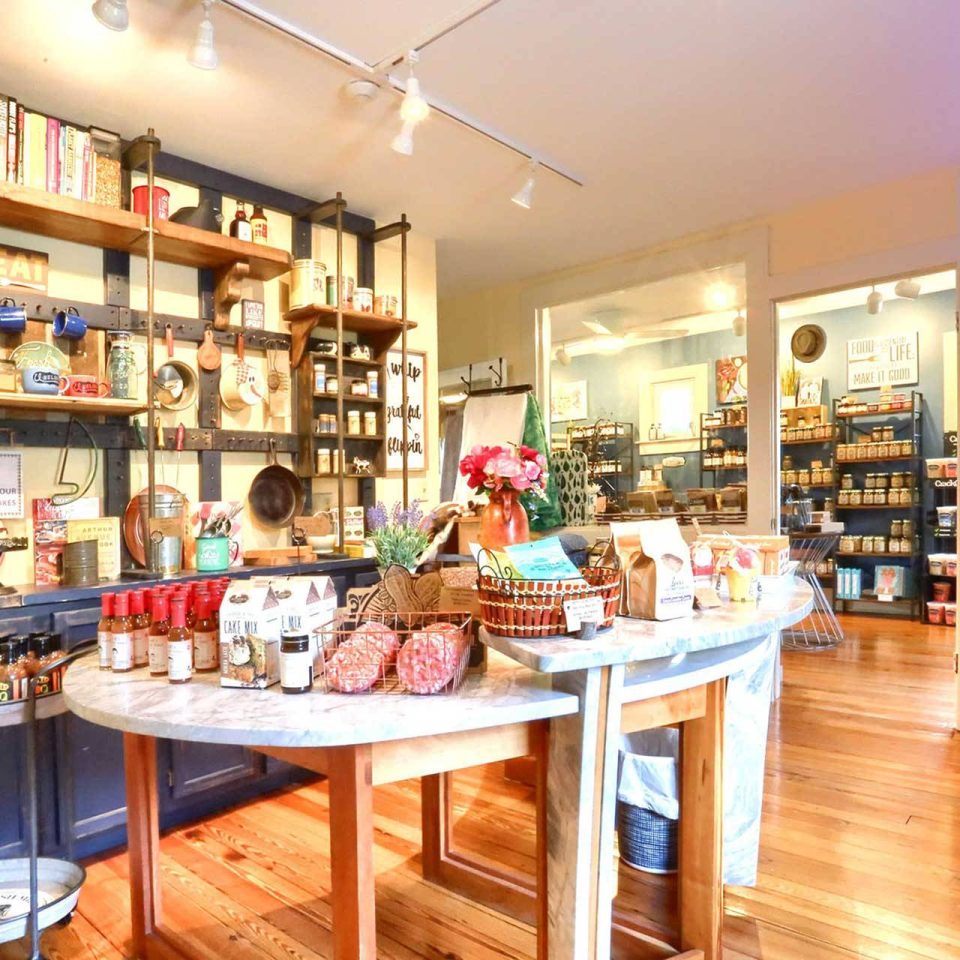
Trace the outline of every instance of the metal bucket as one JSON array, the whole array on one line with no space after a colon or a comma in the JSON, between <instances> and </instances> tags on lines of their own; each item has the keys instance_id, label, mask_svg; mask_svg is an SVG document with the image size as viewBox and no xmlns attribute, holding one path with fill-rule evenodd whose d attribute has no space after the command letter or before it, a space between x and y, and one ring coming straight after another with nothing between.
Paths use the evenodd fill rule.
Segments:
<instances>
[{"instance_id":1,"label":"metal bucket","mask_svg":"<svg viewBox=\"0 0 960 960\"><path fill-rule=\"evenodd\" d=\"M155 509L152 517L161 520L179 520L177 527L179 533L157 531L151 535L150 495L146 493L138 495L139 512L148 569L156 573L167 575L179 572L182 567L183 535L182 534L184 501L182 495L156 491L155 496Z\"/></svg>"},{"instance_id":2,"label":"metal bucket","mask_svg":"<svg viewBox=\"0 0 960 960\"><path fill-rule=\"evenodd\" d=\"M62 555L62 581L65 586L86 586L98 583L98 541L93 540L66 543Z\"/></svg>"}]
</instances>

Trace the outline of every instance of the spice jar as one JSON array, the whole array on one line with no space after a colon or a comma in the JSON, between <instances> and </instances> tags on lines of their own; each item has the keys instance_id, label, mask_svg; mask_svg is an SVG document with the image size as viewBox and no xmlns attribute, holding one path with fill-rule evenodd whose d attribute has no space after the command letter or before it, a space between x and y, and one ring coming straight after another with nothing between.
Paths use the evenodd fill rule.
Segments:
<instances>
[{"instance_id":1,"label":"spice jar","mask_svg":"<svg viewBox=\"0 0 960 960\"><path fill-rule=\"evenodd\" d=\"M330 375L326 377L326 394L337 394L339 389L339 381L337 375Z\"/></svg>"},{"instance_id":2,"label":"spice jar","mask_svg":"<svg viewBox=\"0 0 960 960\"><path fill-rule=\"evenodd\" d=\"M347 433L351 435L359 435L361 432L361 415L359 410L349 410L347 416Z\"/></svg>"},{"instance_id":3,"label":"spice jar","mask_svg":"<svg viewBox=\"0 0 960 960\"><path fill-rule=\"evenodd\" d=\"M320 448L317 452L317 460L316 473L321 476L329 475L332 471L331 453L329 448Z\"/></svg>"},{"instance_id":4,"label":"spice jar","mask_svg":"<svg viewBox=\"0 0 960 960\"><path fill-rule=\"evenodd\" d=\"M303 634L285 635L281 637L280 663L280 677L281 689L284 694L300 694L309 692L313 685L313 658L310 648L310 636Z\"/></svg>"},{"instance_id":5,"label":"spice jar","mask_svg":"<svg viewBox=\"0 0 960 960\"><path fill-rule=\"evenodd\" d=\"M368 436L375 436L377 433L377 415L376 411L366 411L363 418L364 424L364 434Z\"/></svg>"},{"instance_id":6,"label":"spice jar","mask_svg":"<svg viewBox=\"0 0 960 960\"><path fill-rule=\"evenodd\" d=\"M327 389L326 380L327 382L326 366L322 362L314 361L314 394L324 394Z\"/></svg>"},{"instance_id":7,"label":"spice jar","mask_svg":"<svg viewBox=\"0 0 960 960\"><path fill-rule=\"evenodd\" d=\"M368 390L368 395L372 398L379 398L379 370L371 370L366 373L366 377Z\"/></svg>"},{"instance_id":8,"label":"spice jar","mask_svg":"<svg viewBox=\"0 0 960 960\"><path fill-rule=\"evenodd\" d=\"M124 591L115 595L114 602L114 613L111 630L112 653L111 658L111 669L115 672L130 672L134 666L134 654L133 621L130 615L130 592Z\"/></svg>"}]
</instances>

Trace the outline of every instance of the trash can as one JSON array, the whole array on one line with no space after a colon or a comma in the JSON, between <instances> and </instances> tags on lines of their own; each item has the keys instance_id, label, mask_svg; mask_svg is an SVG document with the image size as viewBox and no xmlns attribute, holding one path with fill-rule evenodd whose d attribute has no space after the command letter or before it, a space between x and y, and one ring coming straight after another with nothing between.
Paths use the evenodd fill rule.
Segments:
<instances>
[{"instance_id":1,"label":"trash can","mask_svg":"<svg viewBox=\"0 0 960 960\"><path fill-rule=\"evenodd\" d=\"M621 859L630 866L646 872L660 874L677 872L679 802L678 767L679 747L679 731L674 728L659 728L625 735L621 744L618 786L617 827Z\"/></svg>"}]
</instances>

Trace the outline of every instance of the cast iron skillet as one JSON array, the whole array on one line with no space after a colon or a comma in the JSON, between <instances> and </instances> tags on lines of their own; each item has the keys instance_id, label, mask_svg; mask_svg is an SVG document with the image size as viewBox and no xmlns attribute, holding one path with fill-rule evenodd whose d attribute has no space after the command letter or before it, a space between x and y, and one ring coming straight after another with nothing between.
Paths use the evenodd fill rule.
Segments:
<instances>
[{"instance_id":1,"label":"cast iron skillet","mask_svg":"<svg viewBox=\"0 0 960 960\"><path fill-rule=\"evenodd\" d=\"M277 464L275 439L270 439L270 448L272 463L257 474L252 482L248 496L251 510L255 519L263 525L272 528L279 528L290 526L296 516L302 513L305 498L301 481L290 469Z\"/></svg>"}]
</instances>

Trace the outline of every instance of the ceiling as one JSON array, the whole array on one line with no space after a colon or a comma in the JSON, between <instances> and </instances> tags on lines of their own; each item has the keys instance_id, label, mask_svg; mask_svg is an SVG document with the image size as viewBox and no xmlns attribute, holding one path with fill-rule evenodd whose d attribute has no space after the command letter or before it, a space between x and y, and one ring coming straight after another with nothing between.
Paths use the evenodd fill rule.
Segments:
<instances>
[{"instance_id":1,"label":"ceiling","mask_svg":"<svg viewBox=\"0 0 960 960\"><path fill-rule=\"evenodd\" d=\"M415 155L403 158L388 149L397 125L395 95L385 92L366 106L346 102L337 93L351 74L346 68L219 5L213 9L221 67L209 74L187 66L184 57L199 20L197 0L129 0L132 26L116 35L94 22L87 0L6 0L0 90L26 98L31 105L134 135L153 124L167 150L320 199L340 188L355 209L385 221L405 210L417 230L437 238L440 291L448 294L583 263L845 190L957 162L960 145L960 83L956 82L960 5L953 0L870 3L865 0L688 0L682 3L607 0L599 5L554 0L504 0L424 49L418 71L425 92L580 175L583 188L542 171L531 211L508 202L524 178L524 159L435 113L417 132ZM369 0L361 5L297 0L259 0L262 6L371 63L395 54L463 6L439 0Z\"/></svg>"}]
</instances>

